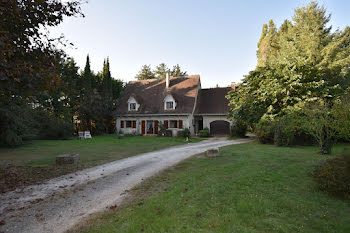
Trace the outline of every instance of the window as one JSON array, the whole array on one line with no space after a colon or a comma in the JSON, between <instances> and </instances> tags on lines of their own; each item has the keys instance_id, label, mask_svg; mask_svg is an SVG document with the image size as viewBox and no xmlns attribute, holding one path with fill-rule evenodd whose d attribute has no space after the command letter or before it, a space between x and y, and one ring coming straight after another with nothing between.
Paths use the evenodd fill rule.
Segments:
<instances>
[{"instance_id":1,"label":"window","mask_svg":"<svg viewBox=\"0 0 350 233\"><path fill-rule=\"evenodd\" d=\"M174 105L173 101L170 101L166 102L166 109L174 109Z\"/></svg>"},{"instance_id":2,"label":"window","mask_svg":"<svg viewBox=\"0 0 350 233\"><path fill-rule=\"evenodd\" d=\"M129 106L129 110L136 110L136 103L130 103Z\"/></svg>"},{"instance_id":3,"label":"window","mask_svg":"<svg viewBox=\"0 0 350 233\"><path fill-rule=\"evenodd\" d=\"M126 121L126 128L131 128L132 126L132 121Z\"/></svg>"},{"instance_id":4,"label":"window","mask_svg":"<svg viewBox=\"0 0 350 233\"><path fill-rule=\"evenodd\" d=\"M176 120L170 120L170 127L168 128L178 128L178 121Z\"/></svg>"}]
</instances>

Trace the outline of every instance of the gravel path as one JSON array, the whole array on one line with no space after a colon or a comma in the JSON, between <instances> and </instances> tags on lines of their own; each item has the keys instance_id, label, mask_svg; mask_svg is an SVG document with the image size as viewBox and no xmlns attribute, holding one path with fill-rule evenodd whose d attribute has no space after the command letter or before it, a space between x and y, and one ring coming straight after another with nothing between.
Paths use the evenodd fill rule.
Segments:
<instances>
[{"instance_id":1,"label":"gravel path","mask_svg":"<svg viewBox=\"0 0 350 233\"><path fill-rule=\"evenodd\" d=\"M228 145L244 143L251 141L253 139L246 139L230 140L215 138L196 143L191 143L154 152L146 153L87 169L50 180L42 184L29 186L23 189L5 193L0 195L0 221L4 221L5 225L0 225L0 233L5 232L14 232L39 233L44 232L57 233L64 232L72 227L84 218L98 211L102 211L110 206L120 204L126 195L128 190L135 186L147 178L168 167L172 166L185 159L191 156L205 151L212 148L216 148Z\"/></svg>"}]
</instances>

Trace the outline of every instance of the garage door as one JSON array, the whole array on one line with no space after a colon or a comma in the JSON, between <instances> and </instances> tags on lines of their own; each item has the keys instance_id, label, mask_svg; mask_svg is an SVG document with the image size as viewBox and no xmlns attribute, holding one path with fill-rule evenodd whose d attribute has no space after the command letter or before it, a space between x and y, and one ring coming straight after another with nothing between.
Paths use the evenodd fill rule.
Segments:
<instances>
[{"instance_id":1,"label":"garage door","mask_svg":"<svg viewBox=\"0 0 350 233\"><path fill-rule=\"evenodd\" d=\"M213 135L228 135L230 127L229 122L221 120L217 120L210 123L210 134Z\"/></svg>"}]
</instances>

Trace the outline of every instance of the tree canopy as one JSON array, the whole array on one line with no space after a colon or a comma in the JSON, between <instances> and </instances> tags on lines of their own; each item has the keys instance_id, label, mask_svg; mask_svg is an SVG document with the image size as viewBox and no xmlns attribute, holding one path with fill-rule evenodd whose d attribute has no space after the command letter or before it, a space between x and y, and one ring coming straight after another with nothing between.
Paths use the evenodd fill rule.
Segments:
<instances>
[{"instance_id":1,"label":"tree canopy","mask_svg":"<svg viewBox=\"0 0 350 233\"><path fill-rule=\"evenodd\" d=\"M238 118L243 118L249 125L258 122L260 118L272 118L286 114L291 111L298 111L309 102L320 101L331 101L340 97L349 86L350 76L350 27L334 31L328 26L330 18L324 7L320 7L317 3L312 2L306 6L296 9L291 21L286 20L277 30L272 20L263 26L262 34L258 44L257 56L258 60L256 69L250 72L243 80L237 91L229 93L230 104L232 108L231 114Z\"/></svg>"},{"instance_id":2,"label":"tree canopy","mask_svg":"<svg viewBox=\"0 0 350 233\"><path fill-rule=\"evenodd\" d=\"M173 69L168 68L168 66L164 63L162 63L157 66L156 67L154 71L152 71L152 69L150 65L144 65L136 76L135 78L139 80L152 79L160 79L165 78L167 71L171 76L176 77L187 75L187 73L186 71L182 71L180 65L178 64L174 66L173 65Z\"/></svg>"}]
</instances>

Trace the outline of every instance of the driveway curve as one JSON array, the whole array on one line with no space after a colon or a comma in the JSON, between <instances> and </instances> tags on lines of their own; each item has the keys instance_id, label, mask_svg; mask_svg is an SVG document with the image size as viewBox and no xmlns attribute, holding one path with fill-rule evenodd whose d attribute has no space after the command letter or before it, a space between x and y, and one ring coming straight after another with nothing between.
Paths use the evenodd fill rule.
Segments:
<instances>
[{"instance_id":1,"label":"driveway curve","mask_svg":"<svg viewBox=\"0 0 350 233\"><path fill-rule=\"evenodd\" d=\"M169 167L174 165L187 158L210 149L235 144L239 144L249 142L253 140L252 138L233 140L228 140L221 138L215 138L196 143L192 143L152 152L146 153L116 161L63 176L50 180L42 184L29 186L23 189L5 193L0 195L0 218L5 224L0 226L0 232L53 233L60 233L68 230L85 218L94 213L103 210L107 207L121 203L127 194L127 190L132 188L144 180Z\"/></svg>"}]
</instances>

